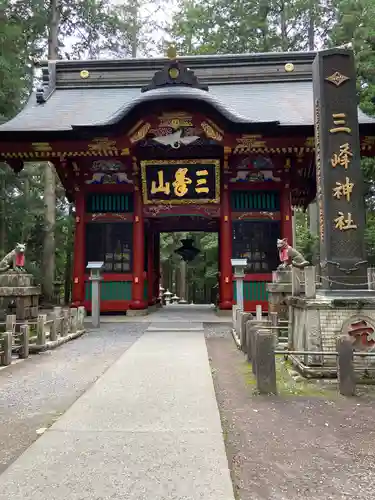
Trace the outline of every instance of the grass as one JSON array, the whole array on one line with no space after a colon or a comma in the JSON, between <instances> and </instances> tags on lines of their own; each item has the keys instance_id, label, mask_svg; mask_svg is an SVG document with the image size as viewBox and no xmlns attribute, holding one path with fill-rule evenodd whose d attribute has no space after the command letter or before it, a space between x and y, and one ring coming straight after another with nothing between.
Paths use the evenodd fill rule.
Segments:
<instances>
[{"instance_id":1,"label":"grass","mask_svg":"<svg viewBox=\"0 0 375 500\"><path fill-rule=\"evenodd\" d=\"M290 369L290 362L280 359L276 359L276 373L278 392L280 396L321 397L331 399L337 394L331 387L325 387L319 386L319 382L312 380L302 379L304 380L296 380L291 376ZM254 394L257 394L255 377L252 372L252 364L245 362L241 365L241 370L244 376L246 385L252 388Z\"/></svg>"}]
</instances>

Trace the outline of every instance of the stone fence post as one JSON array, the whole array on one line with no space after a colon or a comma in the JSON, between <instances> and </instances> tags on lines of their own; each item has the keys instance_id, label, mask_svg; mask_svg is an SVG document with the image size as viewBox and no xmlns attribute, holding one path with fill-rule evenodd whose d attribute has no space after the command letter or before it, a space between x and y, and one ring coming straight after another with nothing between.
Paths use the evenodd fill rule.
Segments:
<instances>
[{"instance_id":1,"label":"stone fence post","mask_svg":"<svg viewBox=\"0 0 375 500\"><path fill-rule=\"evenodd\" d=\"M337 339L337 349L338 353L337 362L337 373L339 389L340 394L347 396L354 396L356 391L356 383L353 358L353 348L351 339L346 336L342 336Z\"/></svg>"},{"instance_id":2,"label":"stone fence post","mask_svg":"<svg viewBox=\"0 0 375 500\"><path fill-rule=\"evenodd\" d=\"M257 332L255 336L255 356L256 364L255 372L257 389L260 394L277 394L276 370L276 366L274 348L274 336L272 332L263 328Z\"/></svg>"},{"instance_id":3,"label":"stone fence post","mask_svg":"<svg viewBox=\"0 0 375 500\"><path fill-rule=\"evenodd\" d=\"M305 284L305 297L308 298L315 298L316 296L316 271L315 266L308 266L304 268Z\"/></svg>"},{"instance_id":4,"label":"stone fence post","mask_svg":"<svg viewBox=\"0 0 375 500\"><path fill-rule=\"evenodd\" d=\"M299 296L301 293L301 274L302 274L300 270L294 267L292 267L292 296Z\"/></svg>"},{"instance_id":5,"label":"stone fence post","mask_svg":"<svg viewBox=\"0 0 375 500\"><path fill-rule=\"evenodd\" d=\"M29 325L25 324L20 326L20 338L21 344L19 354L19 358L23 359L27 359L29 356L29 341L30 329Z\"/></svg>"},{"instance_id":6,"label":"stone fence post","mask_svg":"<svg viewBox=\"0 0 375 500\"><path fill-rule=\"evenodd\" d=\"M58 319L55 312L54 312L51 314L51 318L52 322L50 328L50 335L49 340L52 342L57 340L58 336Z\"/></svg>"},{"instance_id":7,"label":"stone fence post","mask_svg":"<svg viewBox=\"0 0 375 500\"><path fill-rule=\"evenodd\" d=\"M78 306L77 323L77 330L79 331L83 331L84 329L84 322L86 314L85 308L84 306L80 306L79 308Z\"/></svg>"},{"instance_id":8,"label":"stone fence post","mask_svg":"<svg viewBox=\"0 0 375 500\"><path fill-rule=\"evenodd\" d=\"M39 314L37 320L37 345L40 346L44 346L46 343L46 328L45 323L47 320L47 315L43 314Z\"/></svg>"},{"instance_id":9,"label":"stone fence post","mask_svg":"<svg viewBox=\"0 0 375 500\"><path fill-rule=\"evenodd\" d=\"M64 336L68 335L70 328L70 313L69 309L64 309L63 312L63 328L62 332L63 336Z\"/></svg>"},{"instance_id":10,"label":"stone fence post","mask_svg":"<svg viewBox=\"0 0 375 500\"><path fill-rule=\"evenodd\" d=\"M71 308L70 311L70 333L76 333L77 331L77 316L78 312L77 308Z\"/></svg>"},{"instance_id":11,"label":"stone fence post","mask_svg":"<svg viewBox=\"0 0 375 500\"><path fill-rule=\"evenodd\" d=\"M373 267L371 267L367 269L367 276L368 286L368 290L375 290L375 268Z\"/></svg>"},{"instance_id":12,"label":"stone fence post","mask_svg":"<svg viewBox=\"0 0 375 500\"><path fill-rule=\"evenodd\" d=\"M10 332L13 334L15 333L16 323L16 315L7 315L6 318L6 323L5 330L6 332Z\"/></svg>"},{"instance_id":13,"label":"stone fence post","mask_svg":"<svg viewBox=\"0 0 375 500\"><path fill-rule=\"evenodd\" d=\"M2 334L0 334L0 347L3 352L1 356L1 363L3 366L7 366L11 364L12 358L12 345L13 337L12 332L6 332Z\"/></svg>"}]
</instances>

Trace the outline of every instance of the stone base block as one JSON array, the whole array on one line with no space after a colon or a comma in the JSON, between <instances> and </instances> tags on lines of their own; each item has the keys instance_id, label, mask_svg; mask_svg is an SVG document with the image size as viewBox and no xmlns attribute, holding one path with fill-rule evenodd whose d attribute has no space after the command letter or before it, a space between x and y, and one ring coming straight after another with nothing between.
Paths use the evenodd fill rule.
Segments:
<instances>
[{"instance_id":1,"label":"stone base block","mask_svg":"<svg viewBox=\"0 0 375 500\"><path fill-rule=\"evenodd\" d=\"M148 315L149 311L148 309L143 309L137 310L129 309L126 311L126 315L130 317L144 316Z\"/></svg>"},{"instance_id":2,"label":"stone base block","mask_svg":"<svg viewBox=\"0 0 375 500\"><path fill-rule=\"evenodd\" d=\"M313 377L336 376L337 372L336 366L337 358L333 355L318 354L320 352L336 352L337 340L340 336L347 336L351 341L354 351L375 353L375 296L358 297L343 297L326 295L312 299L308 299L301 297L290 297L287 302L290 306L289 348L294 351L315 351L317 354L293 355L289 358L302 374ZM375 374L375 356L362 357L354 356L354 362L355 370L358 376L372 378Z\"/></svg>"}]
</instances>

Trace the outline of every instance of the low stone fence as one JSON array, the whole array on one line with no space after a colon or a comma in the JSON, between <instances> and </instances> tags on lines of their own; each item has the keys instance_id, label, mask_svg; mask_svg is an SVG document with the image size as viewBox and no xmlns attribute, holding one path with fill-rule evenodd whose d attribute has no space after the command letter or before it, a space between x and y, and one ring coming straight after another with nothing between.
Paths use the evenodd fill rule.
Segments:
<instances>
[{"instance_id":1,"label":"low stone fence","mask_svg":"<svg viewBox=\"0 0 375 500\"><path fill-rule=\"evenodd\" d=\"M251 314L243 312L237 308L234 314L234 321L233 336L238 348L244 352L248 362L252 364L252 370L256 380L257 391L262 394L277 394L276 369L276 356L281 355L285 360L292 356L299 356L310 357L314 362L314 356L330 356L335 364L339 391L342 395L349 396L355 395L358 378L355 372L355 364L354 359L375 359L375 352L354 351L351 339L344 335L337 338L335 351L327 351L321 352L305 350L294 350L288 343L288 339L283 332L290 328L287 321L280 321L275 313L271 313L270 318L263 317L258 309L256 318Z\"/></svg>"},{"instance_id":2,"label":"low stone fence","mask_svg":"<svg viewBox=\"0 0 375 500\"><path fill-rule=\"evenodd\" d=\"M85 307L65 309L56 306L50 315L42 314L38 315L37 321L18 323L15 315L7 315L5 323L0 323L0 328L5 329L4 333L0 333L0 365L6 366L11 364L14 355L24 359L28 357L30 353L35 353L51 349L80 336L84 333Z\"/></svg>"}]
</instances>

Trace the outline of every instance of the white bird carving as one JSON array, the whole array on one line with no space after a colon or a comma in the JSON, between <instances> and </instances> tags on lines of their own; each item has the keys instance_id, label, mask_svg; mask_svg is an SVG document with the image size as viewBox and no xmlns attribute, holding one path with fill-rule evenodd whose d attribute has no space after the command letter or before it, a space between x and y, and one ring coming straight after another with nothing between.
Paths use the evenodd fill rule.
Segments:
<instances>
[{"instance_id":1,"label":"white bird carving","mask_svg":"<svg viewBox=\"0 0 375 500\"><path fill-rule=\"evenodd\" d=\"M153 138L153 140L165 146L169 146L175 149L180 149L181 144L186 145L194 142L199 139L199 136L191 136L181 137L182 133L181 129L171 134L166 136L162 136Z\"/></svg>"}]
</instances>

